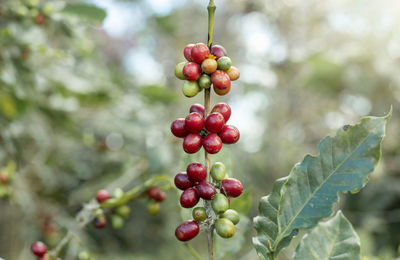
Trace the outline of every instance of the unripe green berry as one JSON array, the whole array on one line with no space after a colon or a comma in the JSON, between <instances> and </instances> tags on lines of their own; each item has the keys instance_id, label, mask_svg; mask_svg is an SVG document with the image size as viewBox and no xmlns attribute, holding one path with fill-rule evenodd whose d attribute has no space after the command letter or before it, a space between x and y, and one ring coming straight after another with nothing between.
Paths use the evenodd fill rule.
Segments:
<instances>
[{"instance_id":1,"label":"unripe green berry","mask_svg":"<svg viewBox=\"0 0 400 260\"><path fill-rule=\"evenodd\" d=\"M175 75L178 79L185 80L185 78L183 74L183 67L188 63L186 62L180 62L182 63L178 63L175 68L175 72L174 70Z\"/></svg>"},{"instance_id":2,"label":"unripe green berry","mask_svg":"<svg viewBox=\"0 0 400 260\"><path fill-rule=\"evenodd\" d=\"M160 203L157 202L153 200L149 200L148 204L147 205L147 209L150 214L154 215L158 213L160 209Z\"/></svg>"},{"instance_id":3,"label":"unripe green berry","mask_svg":"<svg viewBox=\"0 0 400 260\"><path fill-rule=\"evenodd\" d=\"M124 220L121 216L113 214L111 217L111 222L113 229L120 229L122 228L124 224Z\"/></svg>"},{"instance_id":4,"label":"unripe green berry","mask_svg":"<svg viewBox=\"0 0 400 260\"><path fill-rule=\"evenodd\" d=\"M197 221L198 222L204 221L208 216L207 217L206 209L203 207L197 207L193 209L192 213L193 219Z\"/></svg>"},{"instance_id":5,"label":"unripe green berry","mask_svg":"<svg viewBox=\"0 0 400 260\"><path fill-rule=\"evenodd\" d=\"M227 71L232 66L232 62L230 58L226 56L219 58L217 62L218 64L218 70L222 70Z\"/></svg>"},{"instance_id":6,"label":"unripe green berry","mask_svg":"<svg viewBox=\"0 0 400 260\"><path fill-rule=\"evenodd\" d=\"M198 83L201 88L206 89L210 88L212 83L211 81L211 77L205 74L204 74L199 78Z\"/></svg>"},{"instance_id":7,"label":"unripe green berry","mask_svg":"<svg viewBox=\"0 0 400 260\"><path fill-rule=\"evenodd\" d=\"M121 198L124 194L124 191L120 188L116 188L118 189L115 189L113 193L113 197L119 199L117 198Z\"/></svg>"},{"instance_id":8,"label":"unripe green berry","mask_svg":"<svg viewBox=\"0 0 400 260\"><path fill-rule=\"evenodd\" d=\"M212 178L217 181L221 181L225 178L226 174L226 168L224 164L220 162L217 162L213 164L210 171Z\"/></svg>"},{"instance_id":9,"label":"unripe green berry","mask_svg":"<svg viewBox=\"0 0 400 260\"><path fill-rule=\"evenodd\" d=\"M235 226L240 220L240 216L237 211L236 211L232 209L229 209L225 211L221 216L221 218L224 218L229 219Z\"/></svg>"},{"instance_id":10,"label":"unripe green berry","mask_svg":"<svg viewBox=\"0 0 400 260\"><path fill-rule=\"evenodd\" d=\"M129 216L131 211L129 207L130 206L124 205L120 206L115 209L115 211L117 214L125 219Z\"/></svg>"},{"instance_id":11,"label":"unripe green berry","mask_svg":"<svg viewBox=\"0 0 400 260\"><path fill-rule=\"evenodd\" d=\"M216 214L221 214L225 212L229 207L228 198L227 200L226 196L220 193L214 196L211 203L213 209Z\"/></svg>"},{"instance_id":12,"label":"unripe green berry","mask_svg":"<svg viewBox=\"0 0 400 260\"><path fill-rule=\"evenodd\" d=\"M199 86L197 81L189 81L185 80L183 86L182 85L182 90L183 94L187 97L193 97L197 95L201 90L200 86Z\"/></svg>"},{"instance_id":13,"label":"unripe green berry","mask_svg":"<svg viewBox=\"0 0 400 260\"><path fill-rule=\"evenodd\" d=\"M235 227L233 223L228 219L224 218L221 218L216 221L215 226L217 234L221 236L223 238L228 238L232 237L235 233Z\"/></svg>"},{"instance_id":14,"label":"unripe green berry","mask_svg":"<svg viewBox=\"0 0 400 260\"><path fill-rule=\"evenodd\" d=\"M86 251L81 251L78 255L78 260L90 260L90 254Z\"/></svg>"}]
</instances>

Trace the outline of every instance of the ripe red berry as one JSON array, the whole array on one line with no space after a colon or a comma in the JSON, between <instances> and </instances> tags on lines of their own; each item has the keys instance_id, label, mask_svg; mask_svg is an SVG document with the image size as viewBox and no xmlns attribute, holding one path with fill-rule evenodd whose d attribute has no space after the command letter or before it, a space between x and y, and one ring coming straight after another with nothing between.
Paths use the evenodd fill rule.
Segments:
<instances>
[{"instance_id":1,"label":"ripe red berry","mask_svg":"<svg viewBox=\"0 0 400 260\"><path fill-rule=\"evenodd\" d=\"M223 96L230 92L231 88L231 86L228 87L224 89L219 89L214 86L213 88L215 93L218 95Z\"/></svg>"},{"instance_id":2,"label":"ripe red berry","mask_svg":"<svg viewBox=\"0 0 400 260\"><path fill-rule=\"evenodd\" d=\"M96 195L96 200L100 203L101 203L111 198L111 196L107 190L99 190Z\"/></svg>"},{"instance_id":3,"label":"ripe red berry","mask_svg":"<svg viewBox=\"0 0 400 260\"><path fill-rule=\"evenodd\" d=\"M186 129L185 124L185 119L183 118L179 118L175 120L174 120L171 125L171 131L174 136L182 138L189 134L189 131Z\"/></svg>"},{"instance_id":4,"label":"ripe red berry","mask_svg":"<svg viewBox=\"0 0 400 260\"><path fill-rule=\"evenodd\" d=\"M166 196L165 192L164 192L158 187L150 187L147 192L148 197L155 200L159 202L161 202L165 200Z\"/></svg>"},{"instance_id":5,"label":"ripe red berry","mask_svg":"<svg viewBox=\"0 0 400 260\"><path fill-rule=\"evenodd\" d=\"M213 45L211 49L211 54L215 56L217 61L220 57L227 56L227 52L226 52L225 48L220 45Z\"/></svg>"},{"instance_id":6,"label":"ripe red berry","mask_svg":"<svg viewBox=\"0 0 400 260\"><path fill-rule=\"evenodd\" d=\"M190 240L196 236L199 232L200 229L198 223L195 221L186 221L177 227L175 231L175 235L179 241L186 241Z\"/></svg>"},{"instance_id":7,"label":"ripe red berry","mask_svg":"<svg viewBox=\"0 0 400 260\"><path fill-rule=\"evenodd\" d=\"M231 115L231 109L229 105L225 103L219 103L215 105L211 111L212 112L218 112L223 115L223 116L225 120L225 124L228 121Z\"/></svg>"},{"instance_id":8,"label":"ripe red berry","mask_svg":"<svg viewBox=\"0 0 400 260\"><path fill-rule=\"evenodd\" d=\"M189 188L194 186L194 183L191 181L190 180L188 176L185 172L181 172L183 173L179 173L175 176L174 181L175 185L178 189L185 190Z\"/></svg>"},{"instance_id":9,"label":"ripe red berry","mask_svg":"<svg viewBox=\"0 0 400 260\"><path fill-rule=\"evenodd\" d=\"M191 112L185 119L185 125L186 129L192 133L198 133L203 129L204 125L204 119L203 117L200 113L196 112Z\"/></svg>"},{"instance_id":10,"label":"ripe red berry","mask_svg":"<svg viewBox=\"0 0 400 260\"><path fill-rule=\"evenodd\" d=\"M221 70L218 70L211 74L211 80L214 87L218 89L223 90L231 86L231 84L229 76L226 72Z\"/></svg>"},{"instance_id":11,"label":"ripe red berry","mask_svg":"<svg viewBox=\"0 0 400 260\"><path fill-rule=\"evenodd\" d=\"M205 181L201 181L196 187L197 192L200 197L206 200L211 200L214 195L216 194L216 190L214 186L211 184Z\"/></svg>"},{"instance_id":12,"label":"ripe red berry","mask_svg":"<svg viewBox=\"0 0 400 260\"><path fill-rule=\"evenodd\" d=\"M199 134L191 133L184 138L183 144L183 148L186 153L192 154L197 152L202 146L202 139L200 135Z\"/></svg>"},{"instance_id":13,"label":"ripe red berry","mask_svg":"<svg viewBox=\"0 0 400 260\"><path fill-rule=\"evenodd\" d=\"M199 196L197 193L196 189L192 187L191 187L187 189L181 194L180 201L181 206L185 208L191 208L197 204L199 200Z\"/></svg>"},{"instance_id":14,"label":"ripe red berry","mask_svg":"<svg viewBox=\"0 0 400 260\"><path fill-rule=\"evenodd\" d=\"M215 154L215 153L219 152L222 147L222 141L220 137L216 134L208 134L203 140L203 146L206 151L211 154Z\"/></svg>"},{"instance_id":15,"label":"ripe red berry","mask_svg":"<svg viewBox=\"0 0 400 260\"><path fill-rule=\"evenodd\" d=\"M39 257L40 257L46 254L47 250L47 246L42 242L41 241L37 241L31 245L31 250L33 254Z\"/></svg>"},{"instance_id":16,"label":"ripe red berry","mask_svg":"<svg viewBox=\"0 0 400 260\"><path fill-rule=\"evenodd\" d=\"M194 61L193 60L191 56L191 52L193 48L196 45L194 44L188 44L184 49L184 55L186 59L190 62Z\"/></svg>"},{"instance_id":17,"label":"ripe red berry","mask_svg":"<svg viewBox=\"0 0 400 260\"><path fill-rule=\"evenodd\" d=\"M218 135L219 135L223 143L227 144L231 144L235 143L239 140L240 136L240 133L236 127L229 125L225 125L219 133Z\"/></svg>"},{"instance_id":18,"label":"ripe red berry","mask_svg":"<svg viewBox=\"0 0 400 260\"><path fill-rule=\"evenodd\" d=\"M225 125L225 121L224 117L221 113L217 112L212 112L207 118L205 122L205 128L211 133L217 133L221 131L223 126Z\"/></svg>"},{"instance_id":19,"label":"ripe red berry","mask_svg":"<svg viewBox=\"0 0 400 260\"><path fill-rule=\"evenodd\" d=\"M205 180L207 173L205 166L202 164L201 163L193 162L187 166L187 173L189 180L190 180L194 183L199 182Z\"/></svg>"},{"instance_id":20,"label":"ripe red berry","mask_svg":"<svg viewBox=\"0 0 400 260\"><path fill-rule=\"evenodd\" d=\"M232 178L228 178L223 180L222 179L220 191L224 194L231 197L237 197L242 194L243 187L240 181L236 179Z\"/></svg>"},{"instance_id":21,"label":"ripe red berry","mask_svg":"<svg viewBox=\"0 0 400 260\"><path fill-rule=\"evenodd\" d=\"M195 112L199 113L200 114L204 117L205 109L203 105L196 103L197 104L193 104L190 108L190 113Z\"/></svg>"},{"instance_id":22,"label":"ripe red berry","mask_svg":"<svg viewBox=\"0 0 400 260\"><path fill-rule=\"evenodd\" d=\"M106 227L107 221L106 217L103 215L98 215L100 216L96 216L93 220L93 223L95 227L100 229Z\"/></svg>"},{"instance_id":23,"label":"ripe red berry","mask_svg":"<svg viewBox=\"0 0 400 260\"><path fill-rule=\"evenodd\" d=\"M201 69L199 64L192 62L188 62L183 68L183 74L185 78L189 81L195 81L199 79L201 75ZM229 75L228 78L229 80Z\"/></svg>"},{"instance_id":24,"label":"ripe red berry","mask_svg":"<svg viewBox=\"0 0 400 260\"><path fill-rule=\"evenodd\" d=\"M191 56L194 62L201 64L204 60L208 58L209 54L210 54L209 49L207 45L203 43L198 43L192 48L191 52Z\"/></svg>"},{"instance_id":25,"label":"ripe red berry","mask_svg":"<svg viewBox=\"0 0 400 260\"><path fill-rule=\"evenodd\" d=\"M46 17L42 14L37 14L39 15L36 15L34 19L35 23L39 25L43 25L46 21Z\"/></svg>"}]
</instances>

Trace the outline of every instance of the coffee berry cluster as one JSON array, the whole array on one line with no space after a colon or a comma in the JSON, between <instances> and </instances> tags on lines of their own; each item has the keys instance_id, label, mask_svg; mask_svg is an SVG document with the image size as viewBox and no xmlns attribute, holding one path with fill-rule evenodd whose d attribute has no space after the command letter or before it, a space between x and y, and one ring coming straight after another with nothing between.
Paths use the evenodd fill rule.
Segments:
<instances>
[{"instance_id":1,"label":"coffee berry cluster","mask_svg":"<svg viewBox=\"0 0 400 260\"><path fill-rule=\"evenodd\" d=\"M31 251L36 257L37 255L37 260L62 260L61 258L57 257L52 257L49 253L46 244L40 241L35 241L31 246ZM86 251L81 251L77 256L77 260L91 260L92 258L88 252Z\"/></svg>"},{"instance_id":2,"label":"coffee berry cluster","mask_svg":"<svg viewBox=\"0 0 400 260\"><path fill-rule=\"evenodd\" d=\"M205 108L200 104L195 104L190 107L189 115L184 118L179 118L172 122L171 129L172 134L180 138L184 138L183 144L183 148L186 153L193 154L200 150L203 145L205 151L211 154L214 154L220 151L223 143L228 144L236 143L240 139L240 134L237 128L231 125L227 125L226 123L229 119L231 115L231 108L225 103L219 103L213 107L210 114L205 118Z\"/></svg>"},{"instance_id":3,"label":"coffee berry cluster","mask_svg":"<svg viewBox=\"0 0 400 260\"><path fill-rule=\"evenodd\" d=\"M204 89L209 89L213 84L213 88L216 94L221 95L225 95L231 90L231 81L237 80L240 76L240 72L236 67L232 66L232 61L227 55L225 48L219 45L214 45L210 50L205 43L199 43L195 44L188 44L184 49L184 55L187 61L177 64L175 68L175 73L176 77L184 81L182 88L183 94L187 97L193 97L195 96Z\"/></svg>"},{"instance_id":4,"label":"coffee berry cluster","mask_svg":"<svg viewBox=\"0 0 400 260\"><path fill-rule=\"evenodd\" d=\"M166 194L158 187L151 187L147 189L146 194L148 198L147 209L149 213L153 215L158 213L160 209L160 202L163 202L166 198ZM123 227L125 221L129 216L131 212L130 207L126 204L116 207L111 210L111 226L115 229L119 229ZM100 205L105 202L111 199L117 200L124 196L124 192L120 189L115 189L113 196L106 190L99 190L96 195L96 200ZM97 228L102 228L106 227L107 223L107 219L106 215L103 210L100 208L94 211L93 225Z\"/></svg>"}]
</instances>

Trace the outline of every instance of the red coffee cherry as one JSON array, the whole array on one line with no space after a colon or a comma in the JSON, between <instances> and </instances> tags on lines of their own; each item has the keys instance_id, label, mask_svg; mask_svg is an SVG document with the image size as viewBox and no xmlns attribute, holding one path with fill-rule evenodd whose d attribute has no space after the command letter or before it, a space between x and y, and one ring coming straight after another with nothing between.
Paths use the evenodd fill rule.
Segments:
<instances>
[{"instance_id":1,"label":"red coffee cherry","mask_svg":"<svg viewBox=\"0 0 400 260\"><path fill-rule=\"evenodd\" d=\"M187 166L187 173L189 180L190 180L194 183L199 182L205 180L207 173L205 166L202 164L197 162L193 162Z\"/></svg>"},{"instance_id":2,"label":"red coffee cherry","mask_svg":"<svg viewBox=\"0 0 400 260\"><path fill-rule=\"evenodd\" d=\"M196 187L197 192L200 197L206 200L211 200L214 195L216 194L216 190L214 186L211 184L205 181L201 181Z\"/></svg>"},{"instance_id":3,"label":"red coffee cherry","mask_svg":"<svg viewBox=\"0 0 400 260\"><path fill-rule=\"evenodd\" d=\"M186 153L192 154L197 152L202 146L202 139L200 135L199 134L191 133L184 138L183 144L183 148Z\"/></svg>"},{"instance_id":4,"label":"red coffee cherry","mask_svg":"<svg viewBox=\"0 0 400 260\"><path fill-rule=\"evenodd\" d=\"M223 180L222 179L220 191L224 194L231 197L237 197L242 194L243 187L240 181L236 179L232 178L228 178Z\"/></svg>"},{"instance_id":5,"label":"red coffee cherry","mask_svg":"<svg viewBox=\"0 0 400 260\"><path fill-rule=\"evenodd\" d=\"M231 88L231 86L228 87L224 89L219 89L214 86L213 88L215 93L218 95L223 96L230 92Z\"/></svg>"},{"instance_id":6,"label":"red coffee cherry","mask_svg":"<svg viewBox=\"0 0 400 260\"><path fill-rule=\"evenodd\" d=\"M214 87L218 89L223 90L231 86L231 84L229 76L226 72L221 70L218 70L211 74L211 80L213 84Z\"/></svg>"},{"instance_id":7,"label":"red coffee cherry","mask_svg":"<svg viewBox=\"0 0 400 260\"><path fill-rule=\"evenodd\" d=\"M36 15L34 19L35 23L39 25L43 25L46 21L46 18L44 14L39 14L37 15Z\"/></svg>"},{"instance_id":8,"label":"red coffee cherry","mask_svg":"<svg viewBox=\"0 0 400 260\"><path fill-rule=\"evenodd\" d=\"M211 112L218 112L223 115L223 116L225 120L225 124L228 121L231 115L231 109L229 105L225 103L217 103L213 108Z\"/></svg>"},{"instance_id":9,"label":"red coffee cherry","mask_svg":"<svg viewBox=\"0 0 400 260\"><path fill-rule=\"evenodd\" d=\"M175 120L174 120L171 125L171 131L174 136L182 138L189 134L189 131L186 129L185 124L185 119L183 118L179 118Z\"/></svg>"},{"instance_id":10,"label":"red coffee cherry","mask_svg":"<svg viewBox=\"0 0 400 260\"><path fill-rule=\"evenodd\" d=\"M198 223L195 221L186 221L177 227L175 231L175 235L179 241L186 241L190 240L196 236L199 232L200 229Z\"/></svg>"},{"instance_id":11,"label":"red coffee cherry","mask_svg":"<svg viewBox=\"0 0 400 260\"><path fill-rule=\"evenodd\" d=\"M193 62L188 62L183 68L183 74L185 78L189 81L195 81L199 79L201 75L201 69L199 65ZM229 79L229 76L228 77Z\"/></svg>"},{"instance_id":12,"label":"red coffee cherry","mask_svg":"<svg viewBox=\"0 0 400 260\"><path fill-rule=\"evenodd\" d=\"M203 140L203 146L206 151L211 154L215 154L215 153L219 152L222 147L222 141L220 137L216 134L208 134Z\"/></svg>"},{"instance_id":13,"label":"red coffee cherry","mask_svg":"<svg viewBox=\"0 0 400 260\"><path fill-rule=\"evenodd\" d=\"M188 44L184 49L184 55L186 59L190 62L194 61L193 60L191 56L191 52L193 48L196 45L194 44Z\"/></svg>"},{"instance_id":14,"label":"red coffee cherry","mask_svg":"<svg viewBox=\"0 0 400 260\"><path fill-rule=\"evenodd\" d=\"M204 125L204 119L202 115L201 114L196 112L191 112L185 119L185 126L188 131L192 133L198 133L203 129Z\"/></svg>"},{"instance_id":15,"label":"red coffee cherry","mask_svg":"<svg viewBox=\"0 0 400 260\"><path fill-rule=\"evenodd\" d=\"M199 113L200 114L204 117L205 109L203 105L196 103L197 104L193 104L190 108L190 113L195 112Z\"/></svg>"},{"instance_id":16,"label":"red coffee cherry","mask_svg":"<svg viewBox=\"0 0 400 260\"><path fill-rule=\"evenodd\" d=\"M197 204L199 200L199 196L197 193L196 189L192 187L191 187L187 189L181 194L180 201L181 206L185 208L191 208Z\"/></svg>"},{"instance_id":17,"label":"red coffee cherry","mask_svg":"<svg viewBox=\"0 0 400 260\"><path fill-rule=\"evenodd\" d=\"M217 112L212 112L207 118L205 122L205 128L211 133L216 133L220 132L225 124L225 120L223 115L221 113Z\"/></svg>"},{"instance_id":18,"label":"red coffee cherry","mask_svg":"<svg viewBox=\"0 0 400 260\"><path fill-rule=\"evenodd\" d=\"M211 54L215 56L217 61L220 57L227 56L227 53L224 47L220 45L213 45L211 49Z\"/></svg>"},{"instance_id":19,"label":"red coffee cherry","mask_svg":"<svg viewBox=\"0 0 400 260\"><path fill-rule=\"evenodd\" d=\"M101 203L111 198L111 196L107 190L99 190L96 195L96 200L100 203Z\"/></svg>"},{"instance_id":20,"label":"red coffee cherry","mask_svg":"<svg viewBox=\"0 0 400 260\"><path fill-rule=\"evenodd\" d=\"M209 54L210 54L209 49L206 44L202 43L198 43L192 48L191 52L191 56L194 62L201 64L204 60L208 58Z\"/></svg>"},{"instance_id":21,"label":"red coffee cherry","mask_svg":"<svg viewBox=\"0 0 400 260\"><path fill-rule=\"evenodd\" d=\"M227 144L231 144L235 143L239 140L240 136L240 133L236 127L229 125L225 125L219 133L218 135L219 135L223 143Z\"/></svg>"},{"instance_id":22,"label":"red coffee cherry","mask_svg":"<svg viewBox=\"0 0 400 260\"><path fill-rule=\"evenodd\" d=\"M191 181L190 180L188 176L185 172L181 172L183 173L179 173L175 176L174 181L175 185L178 189L185 190L189 188L194 186L194 183Z\"/></svg>"},{"instance_id":23,"label":"red coffee cherry","mask_svg":"<svg viewBox=\"0 0 400 260\"><path fill-rule=\"evenodd\" d=\"M158 187L150 187L147 192L148 197L155 200L159 202L161 202L165 200L166 196L165 192L164 192Z\"/></svg>"},{"instance_id":24,"label":"red coffee cherry","mask_svg":"<svg viewBox=\"0 0 400 260\"><path fill-rule=\"evenodd\" d=\"M102 214L102 215L97 216L93 219L93 223L95 227L100 229L106 227L107 221L106 217Z\"/></svg>"},{"instance_id":25,"label":"red coffee cherry","mask_svg":"<svg viewBox=\"0 0 400 260\"><path fill-rule=\"evenodd\" d=\"M31 245L31 250L33 254L39 257L41 257L46 254L47 250L47 246L42 242L41 241L37 241Z\"/></svg>"}]
</instances>

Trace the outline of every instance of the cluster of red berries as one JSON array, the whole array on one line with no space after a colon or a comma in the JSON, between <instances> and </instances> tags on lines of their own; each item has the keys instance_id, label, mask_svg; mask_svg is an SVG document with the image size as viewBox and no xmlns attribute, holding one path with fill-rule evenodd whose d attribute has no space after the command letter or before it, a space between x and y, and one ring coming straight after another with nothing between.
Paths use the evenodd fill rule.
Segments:
<instances>
[{"instance_id":1,"label":"cluster of red berries","mask_svg":"<svg viewBox=\"0 0 400 260\"><path fill-rule=\"evenodd\" d=\"M240 72L236 67L232 66L232 61L227 55L225 48L219 45L215 45L210 49L203 43L199 43L195 44L188 44L184 49L184 55L188 62L182 62L176 65L175 72L176 77L185 81L182 88L183 94L188 97L193 97L204 89L210 88L212 84L216 94L221 95L227 94L231 88L231 81L237 80L240 76Z\"/></svg>"},{"instance_id":2,"label":"cluster of red berries","mask_svg":"<svg viewBox=\"0 0 400 260\"><path fill-rule=\"evenodd\" d=\"M183 191L180 198L180 203L183 208L192 208L199 202L200 198L204 200L211 200L211 206L216 216L219 216L215 223L217 234L224 238L229 238L233 236L235 232L235 225L239 222L240 218L239 214L234 209L229 209L230 197L237 197L242 193L243 187L239 180L232 178L226 178L226 168L221 162L217 162L212 165L210 173L215 183L206 181L207 173L205 166L200 163L194 162L187 166L186 172L178 173L175 177L174 182L177 188ZM187 241L196 236L199 232L199 223L205 220L209 217L204 207L195 207L192 212L193 220L184 222L176 228L175 235L181 241Z\"/></svg>"},{"instance_id":3,"label":"cluster of red berries","mask_svg":"<svg viewBox=\"0 0 400 260\"><path fill-rule=\"evenodd\" d=\"M62 260L59 258L53 258L47 253L48 251L47 245L40 241L37 241L31 245L31 249L32 253L38 257L37 259L40 260Z\"/></svg>"},{"instance_id":4,"label":"cluster of red berries","mask_svg":"<svg viewBox=\"0 0 400 260\"><path fill-rule=\"evenodd\" d=\"M184 138L183 144L183 148L185 152L190 154L195 153L203 146L208 153L213 154L219 152L222 147L222 143L229 144L235 143L240 139L240 134L237 128L231 125L226 125L226 123L229 119L231 114L231 108L225 103L219 103L213 107L210 114L205 118L204 106L200 104L195 104L190 107L190 114L184 118L179 118L172 122L171 127L171 132L177 137Z\"/></svg>"},{"instance_id":5,"label":"cluster of red berries","mask_svg":"<svg viewBox=\"0 0 400 260\"><path fill-rule=\"evenodd\" d=\"M150 187L146 192L149 199L147 206L148 212L153 215L158 213L160 209L160 203L166 199L166 193L158 187ZM114 229L119 229L123 227L125 221L129 216L131 211L129 206L125 204L112 209L111 218L111 224ZM100 204L105 202L111 199L118 199L122 197L125 193L120 189L116 189L112 197L107 190L99 190L96 195L96 199ZM96 228L102 228L106 227L107 223L107 218L102 209L96 209L94 213L93 223Z\"/></svg>"}]
</instances>

